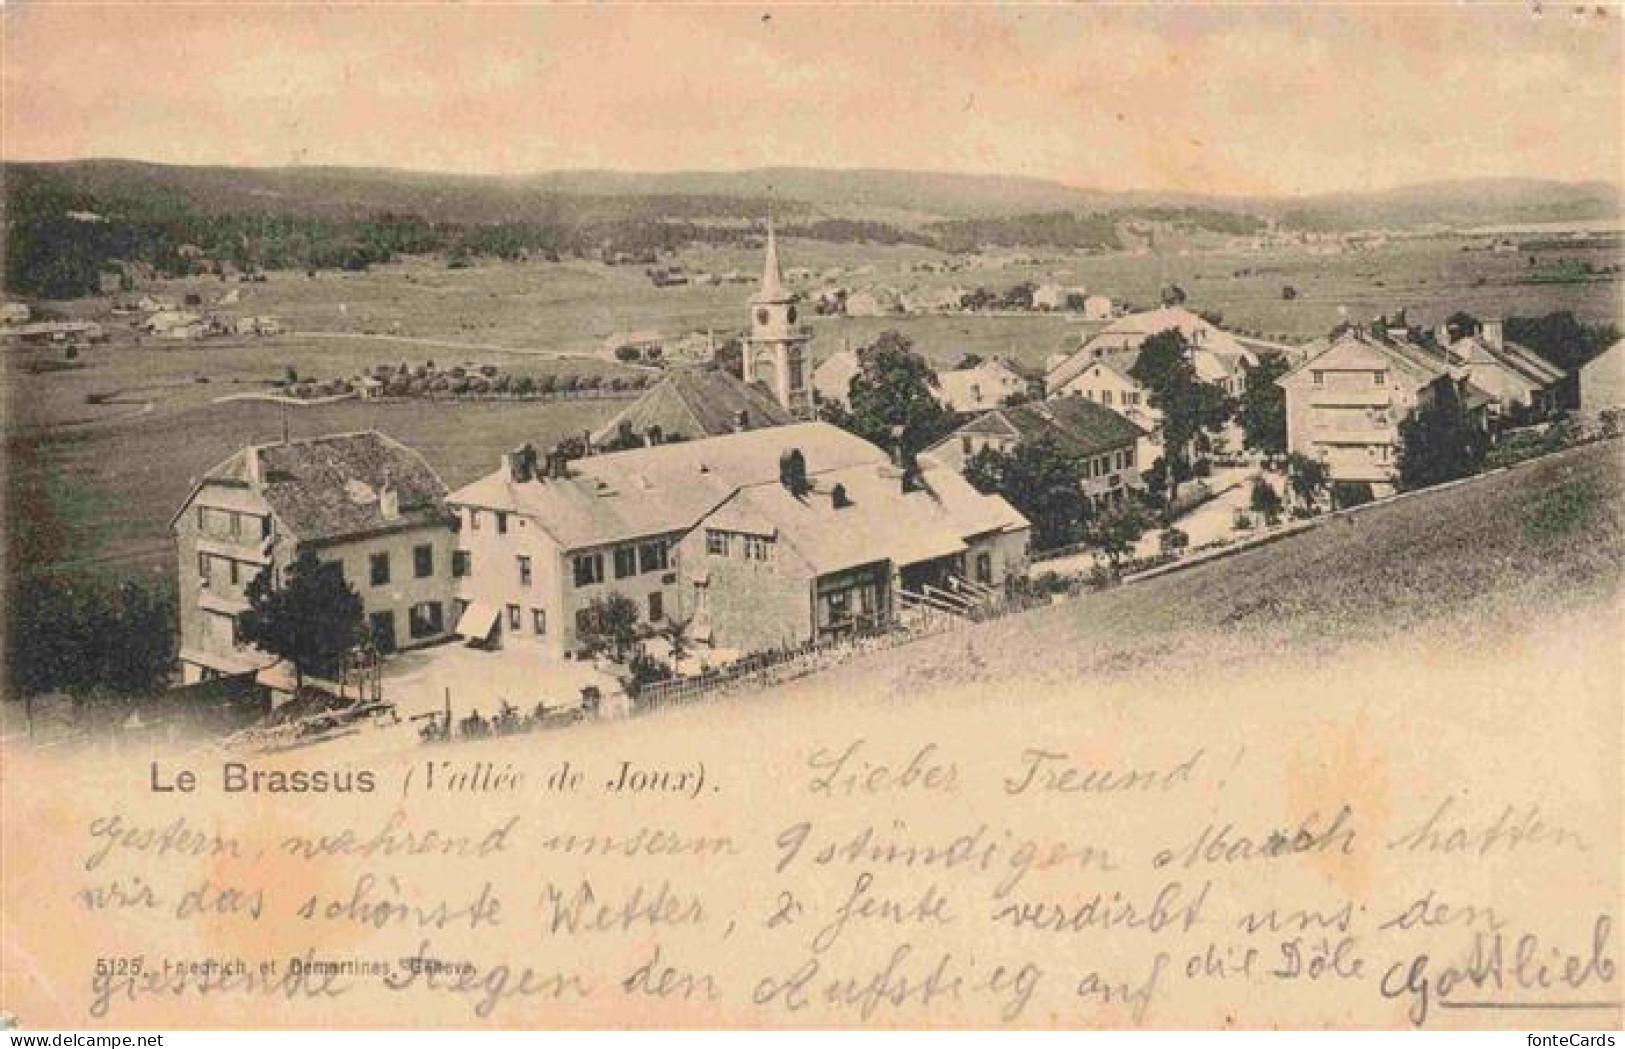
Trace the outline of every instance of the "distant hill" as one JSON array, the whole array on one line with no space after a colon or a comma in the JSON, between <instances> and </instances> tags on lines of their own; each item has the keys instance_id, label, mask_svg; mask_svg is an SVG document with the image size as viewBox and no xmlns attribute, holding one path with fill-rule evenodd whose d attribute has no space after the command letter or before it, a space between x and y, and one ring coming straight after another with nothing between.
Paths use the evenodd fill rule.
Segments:
<instances>
[{"instance_id":1,"label":"distant hill","mask_svg":"<svg viewBox=\"0 0 1625 1049\"><path fill-rule=\"evenodd\" d=\"M1031 177L952 174L876 169L766 168L740 171L651 173L571 171L521 176L471 176L382 169L317 167L277 168L180 167L122 160L90 160L59 163L5 165L6 192L45 179L97 197L157 194L205 213L268 213L351 221L385 211L419 216L429 221L476 224L564 219L585 222L659 218L683 220L753 220L772 209L783 217L876 219L912 226L942 220L995 218L1053 213L1118 213L1165 209L1194 209L1276 219L1296 228L1335 230L1440 226L1461 228L1481 225L1618 218L1625 209L1620 187L1607 184L1499 178L1429 183L1387 190L1290 198L1232 198L1192 193L1097 191Z\"/></svg>"},{"instance_id":2,"label":"distant hill","mask_svg":"<svg viewBox=\"0 0 1625 1049\"><path fill-rule=\"evenodd\" d=\"M1294 228L1333 231L1355 229L1400 229L1436 226L1460 229L1493 225L1619 219L1625 210L1625 200L1619 186L1601 182L1571 183L1523 179L1480 179L1435 182L1366 193L1315 196L1284 204L1278 214L1283 224Z\"/></svg>"}]
</instances>

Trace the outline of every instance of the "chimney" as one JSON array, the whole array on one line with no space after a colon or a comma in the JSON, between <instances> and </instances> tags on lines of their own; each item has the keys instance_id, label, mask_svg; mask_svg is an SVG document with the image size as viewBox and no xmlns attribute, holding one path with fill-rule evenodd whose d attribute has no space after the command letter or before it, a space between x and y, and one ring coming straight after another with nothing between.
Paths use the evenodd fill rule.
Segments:
<instances>
[{"instance_id":1,"label":"chimney","mask_svg":"<svg viewBox=\"0 0 1625 1049\"><path fill-rule=\"evenodd\" d=\"M844 484L836 483L831 490L831 499L832 507L837 510L849 507L852 503Z\"/></svg>"},{"instance_id":2,"label":"chimney","mask_svg":"<svg viewBox=\"0 0 1625 1049\"><path fill-rule=\"evenodd\" d=\"M649 427L645 434L645 444L652 447L663 443L663 432L660 426L654 425Z\"/></svg>"},{"instance_id":3,"label":"chimney","mask_svg":"<svg viewBox=\"0 0 1625 1049\"><path fill-rule=\"evenodd\" d=\"M520 446L503 455L503 463L513 483L523 483L531 480L534 463L532 458L527 456L527 450L526 446Z\"/></svg>"},{"instance_id":4,"label":"chimney","mask_svg":"<svg viewBox=\"0 0 1625 1049\"><path fill-rule=\"evenodd\" d=\"M379 494L379 505L380 515L386 520L393 521L400 516L398 491L387 478Z\"/></svg>"},{"instance_id":5,"label":"chimney","mask_svg":"<svg viewBox=\"0 0 1625 1049\"><path fill-rule=\"evenodd\" d=\"M1499 319L1481 321L1481 335L1486 344L1495 349L1501 349L1503 345L1503 322Z\"/></svg>"}]
</instances>

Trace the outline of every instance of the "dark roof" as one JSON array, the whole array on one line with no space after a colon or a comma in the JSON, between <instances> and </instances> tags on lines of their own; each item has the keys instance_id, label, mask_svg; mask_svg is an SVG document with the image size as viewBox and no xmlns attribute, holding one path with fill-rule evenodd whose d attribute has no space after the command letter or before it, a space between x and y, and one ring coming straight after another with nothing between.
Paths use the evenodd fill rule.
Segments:
<instances>
[{"instance_id":1,"label":"dark roof","mask_svg":"<svg viewBox=\"0 0 1625 1049\"><path fill-rule=\"evenodd\" d=\"M301 542L326 541L443 520L446 486L418 453L375 430L249 447L209 472L206 479L246 484L257 489L286 528ZM378 494L388 485L397 491L399 515L389 519L383 515Z\"/></svg>"},{"instance_id":2,"label":"dark roof","mask_svg":"<svg viewBox=\"0 0 1625 1049\"><path fill-rule=\"evenodd\" d=\"M1023 441L1032 441L1047 436L1063 454L1073 457L1090 456L1132 444L1142 435L1142 430L1127 418L1087 398L1079 396L1064 396L991 411L959 428L955 434L1015 434Z\"/></svg>"},{"instance_id":3,"label":"dark roof","mask_svg":"<svg viewBox=\"0 0 1625 1049\"><path fill-rule=\"evenodd\" d=\"M794 420L761 385L748 384L723 369L713 366L675 368L592 435L596 445L612 441L626 424L639 437L657 426L664 438L680 437L689 440L735 432L740 411L745 413L746 429L756 429L784 425Z\"/></svg>"}]
</instances>

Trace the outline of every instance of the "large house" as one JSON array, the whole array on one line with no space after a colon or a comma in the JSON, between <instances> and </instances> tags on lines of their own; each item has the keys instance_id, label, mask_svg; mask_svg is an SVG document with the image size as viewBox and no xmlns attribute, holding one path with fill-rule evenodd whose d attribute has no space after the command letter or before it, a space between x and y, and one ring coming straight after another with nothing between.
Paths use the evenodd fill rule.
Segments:
<instances>
[{"instance_id":1,"label":"large house","mask_svg":"<svg viewBox=\"0 0 1625 1049\"><path fill-rule=\"evenodd\" d=\"M1083 397L1064 397L993 410L967 423L921 455L922 460L963 472L967 463L984 448L1011 455L1018 447L1041 439L1050 441L1061 454L1079 464L1083 491L1097 508L1120 504L1131 490L1141 487L1137 444L1144 435L1139 427L1121 415Z\"/></svg>"},{"instance_id":2,"label":"large house","mask_svg":"<svg viewBox=\"0 0 1625 1049\"><path fill-rule=\"evenodd\" d=\"M1000 497L980 494L954 470L928 465L911 474L878 453L868 462L824 470L813 457L781 477L743 486L702 520L678 545L684 613L693 637L721 649L746 652L838 638L884 625L902 610L921 607L958 608L1002 592L1010 580L1025 573L1030 527L1026 519Z\"/></svg>"},{"instance_id":3,"label":"large house","mask_svg":"<svg viewBox=\"0 0 1625 1049\"><path fill-rule=\"evenodd\" d=\"M1179 330L1190 347L1191 362L1199 379L1217 385L1233 397L1245 392L1247 371L1258 364L1258 355L1231 334L1183 307L1165 307L1122 317L1103 328L1047 374L1045 384L1050 396L1078 393L1121 411L1123 393L1133 394L1128 405L1148 412L1148 392L1128 374L1146 340L1168 330ZM1093 367L1104 360L1111 364L1106 368ZM1108 393L1114 397L1111 403L1102 398Z\"/></svg>"},{"instance_id":4,"label":"large house","mask_svg":"<svg viewBox=\"0 0 1625 1049\"><path fill-rule=\"evenodd\" d=\"M1492 397L1498 410L1544 415L1562 407L1566 373L1531 350L1504 338L1502 323L1497 321L1483 321L1476 332L1448 344L1448 353L1452 364L1464 369L1472 384Z\"/></svg>"},{"instance_id":5,"label":"large house","mask_svg":"<svg viewBox=\"0 0 1625 1049\"><path fill-rule=\"evenodd\" d=\"M1454 364L1441 350L1404 336L1352 327L1337 333L1303 363L1276 380L1285 392L1288 450L1326 462L1332 482L1368 482L1379 496L1393 491L1398 459L1399 423L1414 408L1453 385L1464 406L1482 417L1492 399L1468 380L1466 370Z\"/></svg>"},{"instance_id":6,"label":"large house","mask_svg":"<svg viewBox=\"0 0 1625 1049\"><path fill-rule=\"evenodd\" d=\"M341 574L362 599L367 626L378 649L386 652L437 641L449 635L453 533L443 500L447 488L420 455L381 433L369 431L247 447L209 471L195 487L170 524L177 543L181 665L186 682L260 669L275 659L241 642L238 618L247 610L246 587L261 571L281 574L307 548Z\"/></svg>"},{"instance_id":7,"label":"large house","mask_svg":"<svg viewBox=\"0 0 1625 1049\"><path fill-rule=\"evenodd\" d=\"M743 430L785 425L794 419L763 384L747 384L720 367L709 365L674 368L591 436L595 447L696 439Z\"/></svg>"},{"instance_id":8,"label":"large house","mask_svg":"<svg viewBox=\"0 0 1625 1049\"><path fill-rule=\"evenodd\" d=\"M957 572L979 574L988 553L994 585L1020 570L1027 523L1004 503L978 495L951 470L891 478L891 458L873 445L823 422L808 422L591 456L571 462L520 448L506 457L502 468L447 497L462 523L457 536L457 633L479 644L533 646L556 657L579 652L590 630L593 600L619 594L633 600L645 625L688 619L693 636L723 648L751 650L764 638L805 641L825 634L833 621L815 614L819 599L841 589L819 545L838 541L819 529L856 529L858 522L880 521L900 532L911 522L934 521L935 534L958 533L958 545L949 550L945 539L926 561L870 525L850 536L866 578L918 582L913 573L944 579ZM800 586L803 604L773 601L743 585L729 558L772 566L745 565L767 584ZM807 480L794 513L765 491L784 484L792 459ZM854 594L852 609L891 610L895 587L889 583L868 606ZM837 503L836 486L845 484L844 497L862 508ZM883 471L890 479L886 486L868 481Z\"/></svg>"}]
</instances>

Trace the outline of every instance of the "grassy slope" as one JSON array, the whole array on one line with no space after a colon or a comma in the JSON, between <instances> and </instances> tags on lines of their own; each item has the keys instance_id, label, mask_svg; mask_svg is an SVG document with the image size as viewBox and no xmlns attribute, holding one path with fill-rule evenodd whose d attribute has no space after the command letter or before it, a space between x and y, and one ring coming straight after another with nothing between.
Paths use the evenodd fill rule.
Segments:
<instances>
[{"instance_id":1,"label":"grassy slope","mask_svg":"<svg viewBox=\"0 0 1625 1049\"><path fill-rule=\"evenodd\" d=\"M1338 520L1300 536L1213 563L854 661L791 690L799 696L861 695L915 701L936 690L1020 680L1035 688L1134 675L1201 675L1256 667L1282 657L1332 657L1347 647L1421 646L1424 652L1452 652L1477 643L1515 648L1547 618L1588 608L1605 618L1616 601L1625 565L1621 499L1625 492L1625 446L1616 441L1575 450L1449 490L1423 494Z\"/></svg>"}]
</instances>

